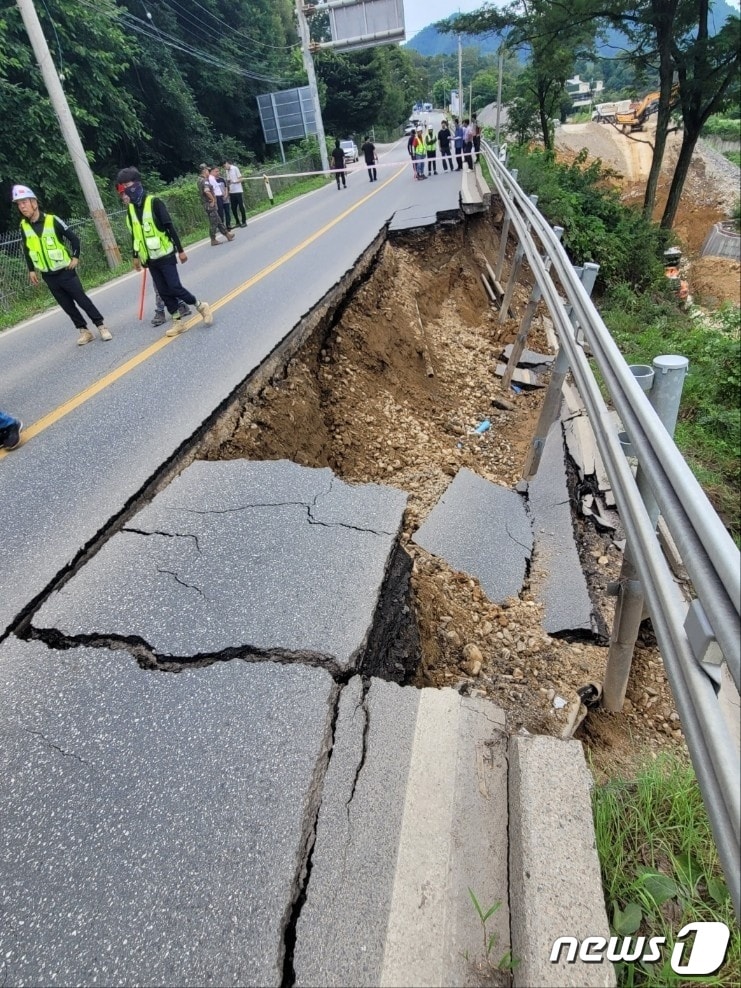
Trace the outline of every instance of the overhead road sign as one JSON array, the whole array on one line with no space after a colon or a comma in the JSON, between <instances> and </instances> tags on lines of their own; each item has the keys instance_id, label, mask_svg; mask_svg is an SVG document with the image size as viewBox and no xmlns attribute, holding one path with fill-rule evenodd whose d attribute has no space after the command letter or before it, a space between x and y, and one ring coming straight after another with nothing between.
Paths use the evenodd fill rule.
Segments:
<instances>
[{"instance_id":1,"label":"overhead road sign","mask_svg":"<svg viewBox=\"0 0 741 988\"><path fill-rule=\"evenodd\" d=\"M311 43L311 51L327 49L342 51L355 50L385 44L405 41L405 33L403 0L329 0L329 2L304 8L307 15L327 12L329 18L331 41Z\"/></svg>"}]
</instances>

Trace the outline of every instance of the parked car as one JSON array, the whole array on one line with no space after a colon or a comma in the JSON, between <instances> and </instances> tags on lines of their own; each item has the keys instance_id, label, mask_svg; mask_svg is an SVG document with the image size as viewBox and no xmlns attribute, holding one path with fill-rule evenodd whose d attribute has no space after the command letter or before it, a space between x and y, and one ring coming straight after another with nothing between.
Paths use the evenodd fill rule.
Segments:
<instances>
[{"instance_id":1,"label":"parked car","mask_svg":"<svg viewBox=\"0 0 741 988\"><path fill-rule=\"evenodd\" d=\"M423 112L427 113L432 112L433 108L432 104L430 103L424 103L423 108Z\"/></svg>"},{"instance_id":2,"label":"parked car","mask_svg":"<svg viewBox=\"0 0 741 988\"><path fill-rule=\"evenodd\" d=\"M344 152L346 162L357 162L359 157L358 147L353 140L344 140L340 142L340 146Z\"/></svg>"}]
</instances>

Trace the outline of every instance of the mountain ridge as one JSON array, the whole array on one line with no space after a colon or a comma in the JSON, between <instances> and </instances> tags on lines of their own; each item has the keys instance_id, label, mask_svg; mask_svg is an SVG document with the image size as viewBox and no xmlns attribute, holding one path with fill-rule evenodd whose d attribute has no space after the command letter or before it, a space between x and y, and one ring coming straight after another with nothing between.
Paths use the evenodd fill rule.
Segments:
<instances>
[{"instance_id":1,"label":"mountain ridge","mask_svg":"<svg viewBox=\"0 0 741 988\"><path fill-rule=\"evenodd\" d=\"M427 58L437 55L453 55L457 53L458 36L454 34L446 34L439 32L433 23L423 28L404 44ZM604 41L598 42L595 49L598 58L612 58L629 48L629 41L621 31L609 30ZM465 34L461 35L462 46L477 48L481 54L495 54L500 46L500 34L494 32L485 36ZM731 15L739 13L738 9L723 0L716 0L711 11L710 33L716 33Z\"/></svg>"}]
</instances>

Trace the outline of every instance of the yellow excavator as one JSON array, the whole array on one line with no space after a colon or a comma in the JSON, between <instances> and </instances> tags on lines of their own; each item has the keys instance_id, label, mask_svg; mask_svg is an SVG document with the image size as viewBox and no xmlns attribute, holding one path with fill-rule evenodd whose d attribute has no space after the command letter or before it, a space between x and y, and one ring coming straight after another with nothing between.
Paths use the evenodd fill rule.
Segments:
<instances>
[{"instance_id":1,"label":"yellow excavator","mask_svg":"<svg viewBox=\"0 0 741 988\"><path fill-rule=\"evenodd\" d=\"M622 128L624 133L643 129L643 125L647 118L658 109L660 94L657 90L649 93L639 102L632 104L629 111L616 114L615 123ZM679 100L679 87L676 83L672 88L670 96L670 108L675 107Z\"/></svg>"}]
</instances>

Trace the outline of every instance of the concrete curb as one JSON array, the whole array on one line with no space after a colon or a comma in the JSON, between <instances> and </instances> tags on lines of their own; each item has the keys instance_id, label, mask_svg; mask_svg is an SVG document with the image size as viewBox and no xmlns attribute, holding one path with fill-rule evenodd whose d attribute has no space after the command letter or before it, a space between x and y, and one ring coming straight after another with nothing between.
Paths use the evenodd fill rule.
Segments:
<instances>
[{"instance_id":1,"label":"concrete curb","mask_svg":"<svg viewBox=\"0 0 741 988\"><path fill-rule=\"evenodd\" d=\"M509 749L509 843L511 940L514 957L519 959L512 984L517 988L536 985L543 988L614 986L616 982L613 966L608 960L601 963L568 962L563 948L557 964L549 961L554 940L568 935L582 940L589 936L610 937L601 882L589 792L592 783L580 743L539 736L510 738Z\"/></svg>"}]
</instances>

